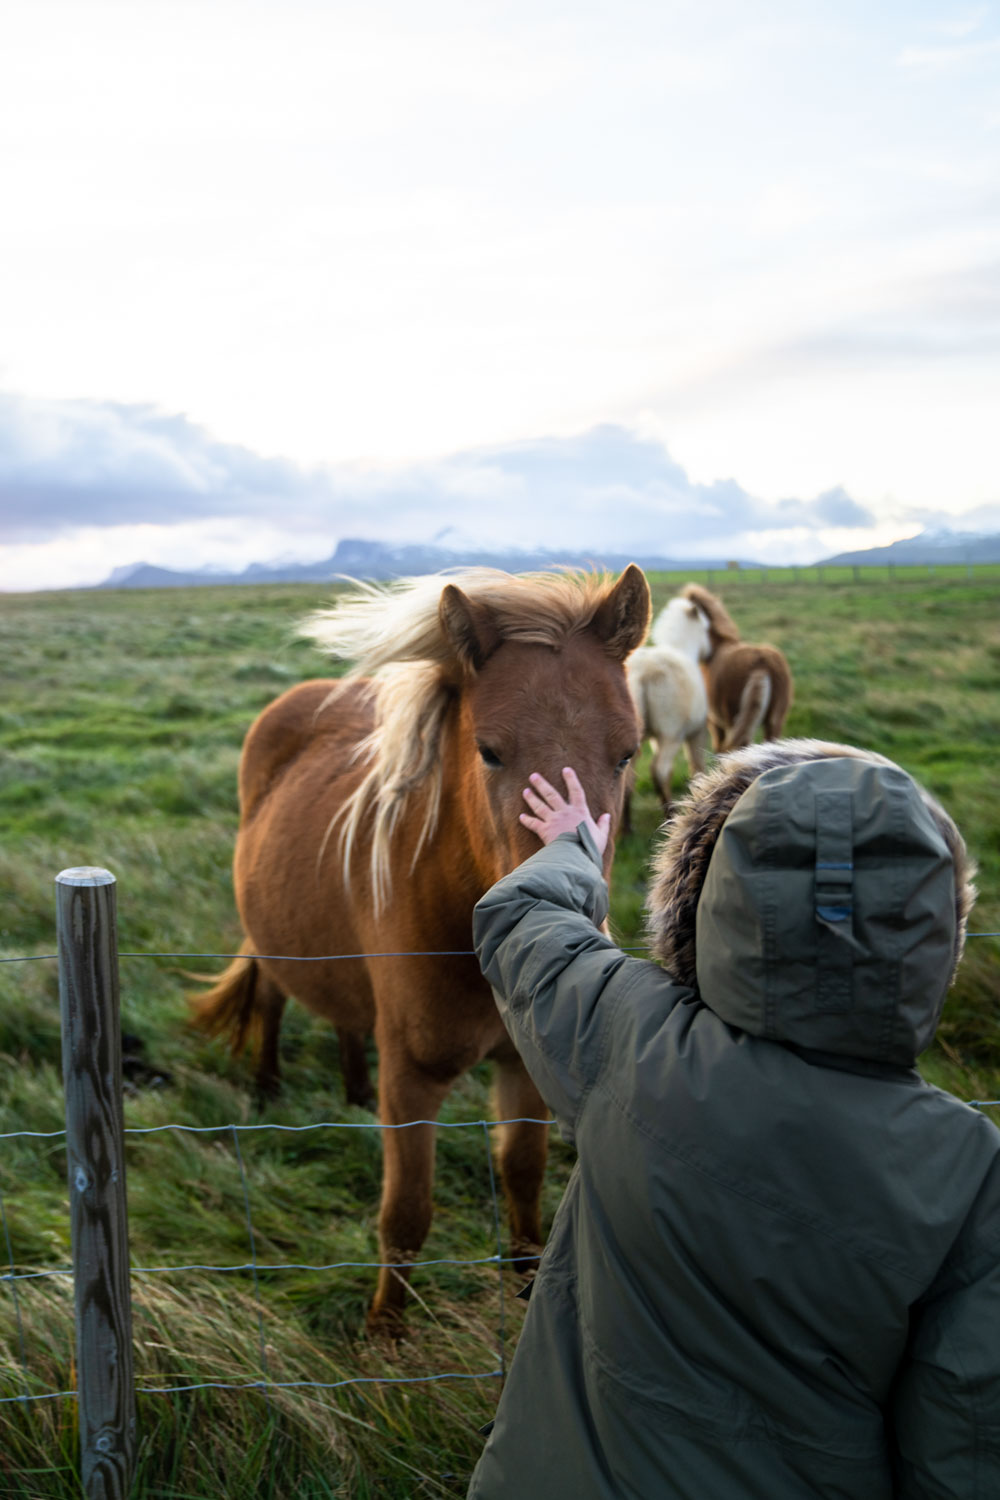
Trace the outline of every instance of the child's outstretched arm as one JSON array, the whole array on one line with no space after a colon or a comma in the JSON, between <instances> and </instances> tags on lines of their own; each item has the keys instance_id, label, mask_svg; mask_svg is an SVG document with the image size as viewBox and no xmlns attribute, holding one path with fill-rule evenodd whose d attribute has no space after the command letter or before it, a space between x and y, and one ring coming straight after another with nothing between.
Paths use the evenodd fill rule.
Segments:
<instances>
[{"instance_id":1,"label":"child's outstretched arm","mask_svg":"<svg viewBox=\"0 0 1000 1500\"><path fill-rule=\"evenodd\" d=\"M535 833L546 845L561 834L575 832L582 822L586 825L600 854L604 853L608 840L610 828L610 813L604 813L595 821L591 815L584 790L574 770L566 766L562 772L568 795L568 801L540 774L532 773L529 778L531 785L523 790L523 797L531 811L520 813L520 822Z\"/></svg>"}]
</instances>

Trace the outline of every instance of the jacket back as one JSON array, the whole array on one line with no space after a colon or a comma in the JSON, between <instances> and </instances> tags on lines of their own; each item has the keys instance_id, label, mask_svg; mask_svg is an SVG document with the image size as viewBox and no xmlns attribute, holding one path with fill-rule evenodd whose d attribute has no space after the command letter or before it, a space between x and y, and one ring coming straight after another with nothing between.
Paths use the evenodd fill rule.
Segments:
<instances>
[{"instance_id":1,"label":"jacket back","mask_svg":"<svg viewBox=\"0 0 1000 1500\"><path fill-rule=\"evenodd\" d=\"M585 833L557 840L496 886L476 909L476 945L511 1035L579 1157L552 1229L497 1420L470 1489L471 1496L782 1497L996 1496L1000 1489L1000 1138L989 1120L921 1080L911 1063L932 1034L956 956L955 863L934 818L905 774L876 760L829 757L760 775L727 812L698 892L694 982L682 986L656 964L628 958L596 929L607 911L598 858Z\"/></svg>"}]
</instances>

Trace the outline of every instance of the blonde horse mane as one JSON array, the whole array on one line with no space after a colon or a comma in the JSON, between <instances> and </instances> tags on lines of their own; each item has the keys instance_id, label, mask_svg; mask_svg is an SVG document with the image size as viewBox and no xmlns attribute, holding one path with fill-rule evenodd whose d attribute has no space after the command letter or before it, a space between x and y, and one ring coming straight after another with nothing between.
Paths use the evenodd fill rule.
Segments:
<instances>
[{"instance_id":1,"label":"blonde horse mane","mask_svg":"<svg viewBox=\"0 0 1000 1500\"><path fill-rule=\"evenodd\" d=\"M715 639L713 649L723 642L738 642L741 638L738 629L722 603L718 598L702 586L694 583L687 583L680 591L680 596L690 599L701 609L708 619L710 630Z\"/></svg>"},{"instance_id":2,"label":"blonde horse mane","mask_svg":"<svg viewBox=\"0 0 1000 1500\"><path fill-rule=\"evenodd\" d=\"M491 568L455 570L378 585L351 581L354 589L329 608L315 612L303 621L298 631L335 657L353 664L343 680L372 678L376 727L355 751L355 761L368 764L364 778L331 821L319 857L338 823L345 883L349 880L350 862L366 814L374 816L368 868L376 910L382 910L390 892L390 852L393 838L415 792L425 789L424 811L413 863L437 828L441 808L442 770L440 748L446 713L461 664L439 614L442 591L450 583L490 613L501 640L557 646L589 626L614 584L607 574L554 573L513 575Z\"/></svg>"}]
</instances>

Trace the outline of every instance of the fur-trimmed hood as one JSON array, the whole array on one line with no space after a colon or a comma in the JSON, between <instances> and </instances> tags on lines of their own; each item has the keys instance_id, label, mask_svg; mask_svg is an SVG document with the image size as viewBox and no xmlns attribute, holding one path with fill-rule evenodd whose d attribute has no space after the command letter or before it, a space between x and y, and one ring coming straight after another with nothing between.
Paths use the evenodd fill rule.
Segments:
<instances>
[{"instance_id":1,"label":"fur-trimmed hood","mask_svg":"<svg viewBox=\"0 0 1000 1500\"><path fill-rule=\"evenodd\" d=\"M750 746L722 757L712 770L694 780L657 853L646 928L651 948L677 982L696 988L702 1000L725 1021L753 1034L809 1048L876 1062L909 1065L931 1041L964 944L966 922L975 897L972 865L955 824L934 799L894 763L875 753L817 740L785 740Z\"/></svg>"}]
</instances>

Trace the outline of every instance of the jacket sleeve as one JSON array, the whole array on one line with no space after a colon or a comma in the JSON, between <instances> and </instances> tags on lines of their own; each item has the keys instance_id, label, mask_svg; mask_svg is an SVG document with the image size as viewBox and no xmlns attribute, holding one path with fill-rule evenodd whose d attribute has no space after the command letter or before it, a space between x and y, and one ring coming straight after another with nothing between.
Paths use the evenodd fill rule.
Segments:
<instances>
[{"instance_id":1,"label":"jacket sleeve","mask_svg":"<svg viewBox=\"0 0 1000 1500\"><path fill-rule=\"evenodd\" d=\"M501 880L477 903L472 924L476 951L508 1031L537 1087L569 1139L582 1101L598 1073L612 1015L635 973L652 968L648 962L630 959L599 930L608 910L608 895L596 846L584 826L574 834L563 834Z\"/></svg>"},{"instance_id":2,"label":"jacket sleeve","mask_svg":"<svg viewBox=\"0 0 1000 1500\"><path fill-rule=\"evenodd\" d=\"M914 1309L907 1357L896 1383L892 1410L897 1466L895 1493L899 1500L995 1500L1000 1494L1000 1157L998 1153L960 1240L960 1250L949 1258L929 1296Z\"/></svg>"}]
</instances>

